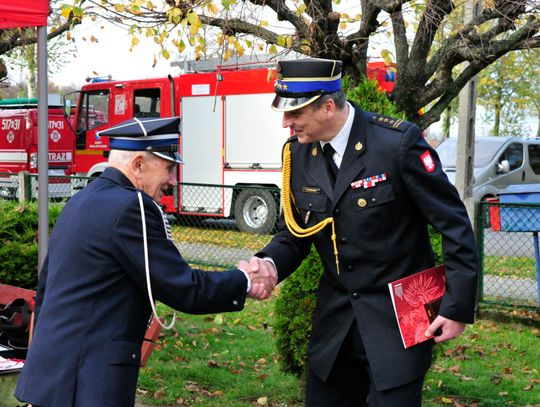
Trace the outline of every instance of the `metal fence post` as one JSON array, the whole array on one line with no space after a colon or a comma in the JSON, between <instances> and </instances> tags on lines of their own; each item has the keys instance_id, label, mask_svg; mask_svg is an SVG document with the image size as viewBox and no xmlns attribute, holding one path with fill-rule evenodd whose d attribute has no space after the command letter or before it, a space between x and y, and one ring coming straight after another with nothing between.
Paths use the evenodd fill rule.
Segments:
<instances>
[{"instance_id":1,"label":"metal fence post","mask_svg":"<svg viewBox=\"0 0 540 407\"><path fill-rule=\"evenodd\" d=\"M18 175L18 181L19 187L18 185L19 197L19 202L24 203L29 201L30 199L30 187L31 189L29 173L26 171L21 171Z\"/></svg>"},{"instance_id":2,"label":"metal fence post","mask_svg":"<svg viewBox=\"0 0 540 407\"><path fill-rule=\"evenodd\" d=\"M474 231L476 236L478 255L478 262L479 266L478 273L478 283L477 290L475 308L477 314L480 308L479 305L483 298L484 270L484 229L486 224L485 219L486 208L488 208L487 204L482 203L478 203L478 208L475 212L475 216L473 221L475 225Z\"/></svg>"}]
</instances>

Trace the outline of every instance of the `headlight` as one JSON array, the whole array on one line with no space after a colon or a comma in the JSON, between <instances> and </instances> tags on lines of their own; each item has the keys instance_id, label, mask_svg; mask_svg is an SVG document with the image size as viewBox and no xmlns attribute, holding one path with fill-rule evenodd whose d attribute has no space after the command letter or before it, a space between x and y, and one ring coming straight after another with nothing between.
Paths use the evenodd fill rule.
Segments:
<instances>
[{"instance_id":1,"label":"headlight","mask_svg":"<svg viewBox=\"0 0 540 407\"><path fill-rule=\"evenodd\" d=\"M30 161L29 166L30 164L30 169L37 169L38 165L38 156L37 152L32 152L30 156Z\"/></svg>"}]
</instances>

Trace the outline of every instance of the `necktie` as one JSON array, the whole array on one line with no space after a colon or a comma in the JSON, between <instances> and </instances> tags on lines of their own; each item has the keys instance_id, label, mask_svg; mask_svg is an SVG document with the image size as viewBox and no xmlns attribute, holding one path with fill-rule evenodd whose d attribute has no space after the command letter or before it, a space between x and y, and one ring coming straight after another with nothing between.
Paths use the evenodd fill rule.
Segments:
<instances>
[{"instance_id":1,"label":"necktie","mask_svg":"<svg viewBox=\"0 0 540 407\"><path fill-rule=\"evenodd\" d=\"M335 184L335 182L337 175L338 169L333 159L333 156L335 152L335 149L330 145L332 144L328 143L324 145L323 150L323 154L325 158L328 169L332 183L333 184Z\"/></svg>"}]
</instances>

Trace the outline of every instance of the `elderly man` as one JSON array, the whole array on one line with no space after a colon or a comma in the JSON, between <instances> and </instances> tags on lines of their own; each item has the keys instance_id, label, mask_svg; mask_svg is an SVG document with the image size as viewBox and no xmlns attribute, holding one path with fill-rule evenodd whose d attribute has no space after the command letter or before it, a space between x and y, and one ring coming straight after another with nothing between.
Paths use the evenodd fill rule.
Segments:
<instances>
[{"instance_id":1,"label":"elderly man","mask_svg":"<svg viewBox=\"0 0 540 407\"><path fill-rule=\"evenodd\" d=\"M75 407L133 406L140 362L140 349L151 312L152 298L184 312L198 314L242 310L247 293L259 299L268 296L265 284L250 281L247 272L237 269L220 272L209 272L193 269L185 262L174 245L167 220L158 204L165 191L176 182L175 167L181 160L177 150L180 118L160 118L156 119L134 119L100 134L110 138L109 169L68 201L52 231L48 255L44 263L38 286L35 334L15 394L18 399L42 407Z\"/></svg>"},{"instance_id":2,"label":"elderly man","mask_svg":"<svg viewBox=\"0 0 540 407\"><path fill-rule=\"evenodd\" d=\"M468 216L455 188L448 182L436 153L424 140L418 127L411 123L363 111L346 100L341 87L341 61L305 59L279 62L273 109L283 113L283 126L290 128L293 135L284 147L282 196L283 208L279 231L268 245L258 254L261 269L275 264L280 281L292 273L307 255L313 243L321 257L325 272L320 282L308 353L307 406L331 406L421 406L422 382L431 361L433 343L451 339L461 334L466 324L473 322L477 273L476 245ZM428 223L441 232L446 270L446 291L437 317L425 333L427 338L436 333L434 338L407 349L403 346L388 288L388 283L434 266L434 258L428 234Z\"/></svg>"}]
</instances>

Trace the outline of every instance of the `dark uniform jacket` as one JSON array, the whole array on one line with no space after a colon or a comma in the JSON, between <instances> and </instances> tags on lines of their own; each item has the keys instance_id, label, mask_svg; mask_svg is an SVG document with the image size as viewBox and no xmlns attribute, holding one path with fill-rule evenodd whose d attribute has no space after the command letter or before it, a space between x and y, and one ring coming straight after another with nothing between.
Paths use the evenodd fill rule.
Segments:
<instances>
[{"instance_id":1,"label":"dark uniform jacket","mask_svg":"<svg viewBox=\"0 0 540 407\"><path fill-rule=\"evenodd\" d=\"M423 375L431 363L431 340L405 350L399 333L387 283L433 266L434 258L428 235L428 222L442 233L444 259L447 269L447 288L440 310L440 315L455 320L469 323L473 321L477 275L477 261L475 241L467 213L455 189L444 174L436 152L428 145L415 125L366 112L356 108L353 125L333 191L319 142L303 145L293 140L291 144L291 190L294 197L293 206L300 227L310 227L330 216L334 216L341 274L337 274L330 226L309 238L297 239L287 229L281 216L279 232L258 256L270 256L274 261L281 281L294 271L309 252L310 244L314 243L324 265L325 272L320 283L308 354L308 367L325 381L330 371L343 340L355 317L365 347L376 388L382 390L405 384ZM373 183L363 180L372 177L379 180Z\"/></svg>"},{"instance_id":2,"label":"dark uniform jacket","mask_svg":"<svg viewBox=\"0 0 540 407\"><path fill-rule=\"evenodd\" d=\"M36 306L37 321L33 341L16 390L16 398L42 407L75 407L133 406L140 362L141 345L151 312L146 286L141 218L136 190L125 176L118 170L110 168L68 201L51 234L49 251L40 276ZM191 269L182 258L166 231L165 222L160 209L150 196L142 192L146 221L151 281L154 299L184 312L197 314L242 310L246 295L247 281L242 271L208 272Z\"/></svg>"}]
</instances>

